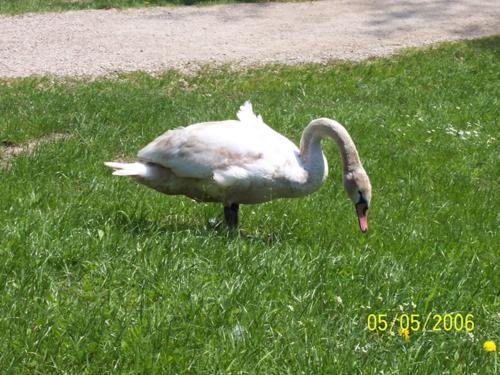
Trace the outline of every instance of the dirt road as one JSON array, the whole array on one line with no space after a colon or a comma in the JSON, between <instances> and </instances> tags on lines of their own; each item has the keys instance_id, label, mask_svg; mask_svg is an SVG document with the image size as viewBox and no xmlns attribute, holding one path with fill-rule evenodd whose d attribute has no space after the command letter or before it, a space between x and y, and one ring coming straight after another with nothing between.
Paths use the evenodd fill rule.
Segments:
<instances>
[{"instance_id":1,"label":"dirt road","mask_svg":"<svg viewBox=\"0 0 500 375\"><path fill-rule=\"evenodd\" d=\"M111 72L140 70L159 71L168 68L188 69L203 64L232 63L246 65L273 62L293 63L334 59L361 59L374 55L387 55L402 47L423 45L440 41L500 34L500 7L497 0L404 0L334 0L316 2L241 4L194 7L168 7L143 9L74 11L61 13L29 14L11 17L0 17L0 76L17 77L36 74L73 75L99 75Z\"/></svg>"}]
</instances>

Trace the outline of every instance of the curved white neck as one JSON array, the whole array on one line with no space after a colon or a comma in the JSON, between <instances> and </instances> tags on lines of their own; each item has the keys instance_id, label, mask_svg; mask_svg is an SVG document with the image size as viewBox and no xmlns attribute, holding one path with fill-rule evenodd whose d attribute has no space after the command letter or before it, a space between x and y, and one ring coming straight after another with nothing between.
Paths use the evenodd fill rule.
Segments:
<instances>
[{"instance_id":1,"label":"curved white neck","mask_svg":"<svg viewBox=\"0 0 500 375\"><path fill-rule=\"evenodd\" d=\"M300 155L304 164L304 167L308 173L307 184L312 189L319 188L327 173L326 161L321 150L321 139L325 137L331 138L338 146L342 161L344 175L356 169L361 165L357 150L352 139L346 129L340 124L333 120L325 118L320 118L312 121L305 129L302 136L300 144Z\"/></svg>"}]
</instances>

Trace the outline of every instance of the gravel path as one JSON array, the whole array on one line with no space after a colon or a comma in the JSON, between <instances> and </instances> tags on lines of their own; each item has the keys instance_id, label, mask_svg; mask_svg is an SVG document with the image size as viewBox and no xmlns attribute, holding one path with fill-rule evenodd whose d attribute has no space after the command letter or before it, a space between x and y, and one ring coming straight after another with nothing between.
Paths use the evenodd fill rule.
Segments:
<instances>
[{"instance_id":1,"label":"gravel path","mask_svg":"<svg viewBox=\"0 0 500 375\"><path fill-rule=\"evenodd\" d=\"M295 3L234 4L199 7L162 7L145 9L72 11L60 13L28 14L10 17L0 17L0 76L17 77L36 74L73 75L99 75L117 71L131 71L135 70L158 71L168 68L189 69L202 64L231 63L245 65L273 62L293 63L334 59L361 59L374 55L387 55L402 47L423 45L440 41L500 34L500 7L497 0L352 0L336 0Z\"/></svg>"}]
</instances>

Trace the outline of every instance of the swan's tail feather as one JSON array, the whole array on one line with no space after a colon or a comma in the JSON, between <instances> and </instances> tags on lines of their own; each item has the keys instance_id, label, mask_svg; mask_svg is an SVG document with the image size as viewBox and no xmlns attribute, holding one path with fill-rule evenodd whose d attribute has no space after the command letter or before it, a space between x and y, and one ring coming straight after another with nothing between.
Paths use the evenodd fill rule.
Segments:
<instances>
[{"instance_id":1,"label":"swan's tail feather","mask_svg":"<svg viewBox=\"0 0 500 375\"><path fill-rule=\"evenodd\" d=\"M258 116L254 113L251 102L250 101L246 101L240 108L237 114L238 119L242 122L250 124L262 124L263 122L262 118L259 114Z\"/></svg>"},{"instance_id":2,"label":"swan's tail feather","mask_svg":"<svg viewBox=\"0 0 500 375\"><path fill-rule=\"evenodd\" d=\"M113 175L122 176L140 176L144 177L147 173L147 167L145 164L138 162L130 163L108 162L103 163L114 170Z\"/></svg>"}]
</instances>

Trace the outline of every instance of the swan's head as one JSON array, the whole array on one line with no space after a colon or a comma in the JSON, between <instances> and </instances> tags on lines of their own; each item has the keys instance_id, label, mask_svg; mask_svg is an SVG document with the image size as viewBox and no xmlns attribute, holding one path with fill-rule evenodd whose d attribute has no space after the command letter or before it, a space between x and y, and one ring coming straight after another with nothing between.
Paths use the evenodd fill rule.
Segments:
<instances>
[{"instance_id":1,"label":"swan's head","mask_svg":"<svg viewBox=\"0 0 500 375\"><path fill-rule=\"evenodd\" d=\"M348 195L354 204L358 218L359 225L362 232L366 232L368 229L368 225L367 212L370 206L371 198L371 185L368 176L362 167L358 167L353 171L346 173L343 178L344 186Z\"/></svg>"}]
</instances>

